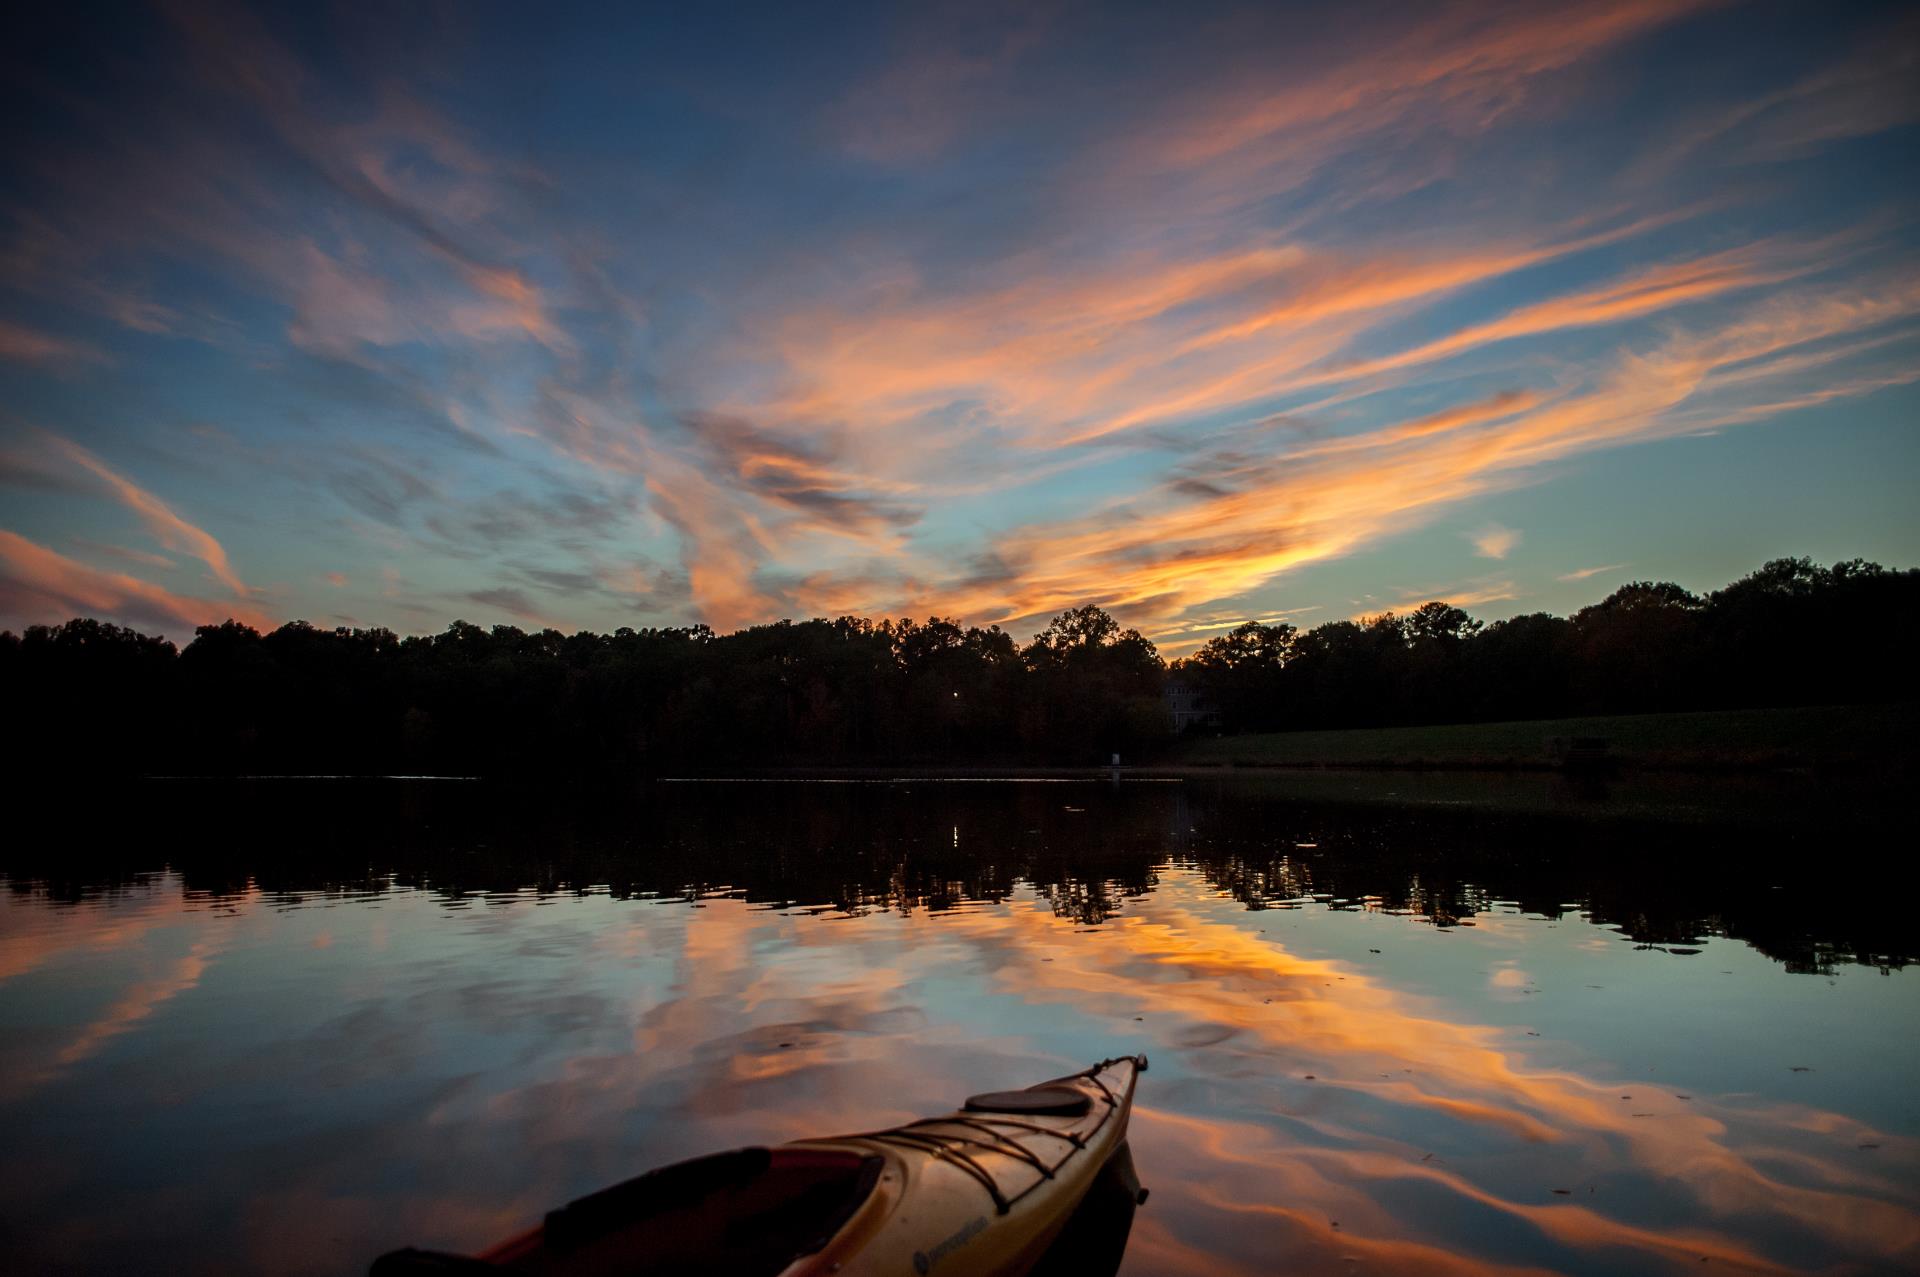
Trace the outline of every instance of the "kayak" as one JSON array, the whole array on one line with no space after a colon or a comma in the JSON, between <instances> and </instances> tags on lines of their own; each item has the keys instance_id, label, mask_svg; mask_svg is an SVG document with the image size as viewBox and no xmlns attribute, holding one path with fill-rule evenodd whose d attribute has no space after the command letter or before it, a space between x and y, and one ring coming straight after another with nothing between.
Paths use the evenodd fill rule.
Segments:
<instances>
[{"instance_id":1,"label":"kayak","mask_svg":"<svg viewBox=\"0 0 1920 1277\"><path fill-rule=\"evenodd\" d=\"M655 1170L550 1212L542 1225L472 1257L409 1249L392 1252L373 1263L372 1277L408 1277L493 1270L571 1276L621 1274L764 1277L857 1277L869 1274L969 1277L1024 1277L1028 1274L1098 1270L1090 1251L1123 1248L1134 1204L1144 1201L1125 1142L1134 1090L1146 1057L1127 1055L1020 1090L973 1095L955 1112L882 1130L724 1152ZM1125 1198L1120 1215L1095 1204ZM1056 1253L1071 1243L1078 1255Z\"/></svg>"}]
</instances>

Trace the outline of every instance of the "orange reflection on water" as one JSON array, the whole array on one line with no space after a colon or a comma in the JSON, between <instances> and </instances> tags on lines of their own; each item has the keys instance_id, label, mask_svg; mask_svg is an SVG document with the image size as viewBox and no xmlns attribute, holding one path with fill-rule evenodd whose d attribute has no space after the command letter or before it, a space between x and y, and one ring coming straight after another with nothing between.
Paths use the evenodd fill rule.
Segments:
<instances>
[{"instance_id":1,"label":"orange reflection on water","mask_svg":"<svg viewBox=\"0 0 1920 1277\"><path fill-rule=\"evenodd\" d=\"M0 1104L84 1107L110 1100L143 1119L182 1105L207 1126L206 1163L165 1189L89 1199L91 1216L36 1193L35 1176L74 1185L112 1177L111 1159L147 1155L133 1121L124 1143L76 1152L49 1146L32 1170L0 1153L0 1187L19 1192L46 1252L95 1257L173 1231L238 1229L238 1244L208 1254L265 1270L334 1271L403 1242L476 1249L574 1195L663 1162L727 1147L872 1127L943 1109L972 1091L1033 1081L1105 1054L1142 1049L1150 1055L1132 1138L1150 1201L1138 1217L1124 1273L1693 1271L1899 1268L1920 1261L1920 1217L1910 1200L1920 1149L1837 1111L1700 1094L1541 1066L1511 1033L1394 986L1386 976L1295 952L1190 870L1168 869L1115 920L1090 929L1026 890L1004 905L846 915L775 911L724 898L687 905L586 898L449 910L424 892L389 891L372 907L280 914L257 891L226 899L219 914L156 891L134 909L75 910L9 937L14 986L113 960L117 986L91 987L91 1018L8 1053ZM244 1025L272 1013L285 1023L251 1043L195 1040L191 1062L166 1058L180 1043L148 1035L189 1001L214 1023Z\"/></svg>"},{"instance_id":2,"label":"orange reflection on water","mask_svg":"<svg viewBox=\"0 0 1920 1277\"><path fill-rule=\"evenodd\" d=\"M1895 1152L1882 1165L1913 1165L1913 1146L1838 1115L1790 1108L1724 1110L1647 1087L1530 1068L1493 1027L1452 1022L1396 990L1337 963L1300 957L1235 920L1220 921L1188 905L1206 889L1193 879L1163 884L1138 914L1089 933L1032 901L904 921L790 918L715 901L688 923L674 996L645 1010L635 1059L601 1080L625 1106L689 1063L695 1075L680 1104L722 1143L789 1138L891 1122L999 1081L1048 1072L1058 1063L1012 1034L974 1035L966 1045L1002 1063L958 1068L939 1006L914 1006L917 984L947 972L984 977L991 998L1060 1009L1062 1021L1129 1037L1164 1061L1144 1091L1134 1142L1156 1198L1128 1271L1207 1271L1245 1247L1248 1271L1261 1271L1262 1256L1409 1271L1549 1271L1530 1261L1503 1262L1455 1219L1499 1217L1527 1241L1516 1250L1617 1253L1617 1263L1646 1270L1709 1261L1754 1273L1794 1270L1764 1253L1766 1236L1895 1263L1915 1253L1920 1224L1893 1179L1835 1162L1836 1151L1870 1141ZM1807 1134L1833 1137L1823 1152L1785 1146ZM1648 1223L1680 1206L1687 1226Z\"/></svg>"},{"instance_id":3,"label":"orange reflection on water","mask_svg":"<svg viewBox=\"0 0 1920 1277\"><path fill-rule=\"evenodd\" d=\"M1006 952L1045 952L1050 960L1002 972L1002 984L1029 1000L1071 1003L1099 1016L1139 1016L1145 1031L1209 1086L1201 1111L1164 1111L1192 1100L1147 1088L1135 1140L1144 1175L1168 1184L1154 1205L1173 1218L1170 1234L1209 1240L1247 1235L1249 1215L1283 1228L1292 1247L1409 1271L1449 1271L1446 1254L1469 1254L1468 1269L1486 1271L1498 1258L1444 1227L1449 1218L1473 1206L1501 1215L1566 1250L1620 1252L1618 1263L1639 1270L1707 1260L1754 1272L1796 1271L1757 1249L1754 1235L1783 1234L1882 1264L1904 1264L1920 1254L1920 1215L1909 1205L1909 1181L1834 1160L1865 1145L1897 1154L1875 1159L1881 1169L1914 1169L1915 1146L1840 1116L1784 1106L1722 1110L1640 1082L1620 1083L1531 1068L1495 1028L1447 1021L1415 1000L1340 964L1302 958L1235 922L1219 922L1184 904L1203 890L1171 891L1167 882L1138 916L1121 919L1087 944L1061 945L1066 923L1021 905L954 923ZM1672 1213L1682 1203L1690 1225L1661 1228L1631 1217ZM1432 1230L1445 1249L1408 1239ZM1434 1152L1466 1145L1469 1157ZM1142 1252L1171 1246L1166 1236Z\"/></svg>"},{"instance_id":4,"label":"orange reflection on water","mask_svg":"<svg viewBox=\"0 0 1920 1277\"><path fill-rule=\"evenodd\" d=\"M0 927L9 933L0 939L0 986L46 967L134 957L134 968L107 1003L72 1028L40 1034L37 1041L0 1051L0 1100L20 1099L96 1054L111 1040L136 1028L172 1000L197 986L214 955L225 945L219 934L200 934L178 955L149 952L149 944L186 915L177 902L122 918L95 910L35 915L36 926ZM0 921L13 922L10 910L0 913Z\"/></svg>"}]
</instances>

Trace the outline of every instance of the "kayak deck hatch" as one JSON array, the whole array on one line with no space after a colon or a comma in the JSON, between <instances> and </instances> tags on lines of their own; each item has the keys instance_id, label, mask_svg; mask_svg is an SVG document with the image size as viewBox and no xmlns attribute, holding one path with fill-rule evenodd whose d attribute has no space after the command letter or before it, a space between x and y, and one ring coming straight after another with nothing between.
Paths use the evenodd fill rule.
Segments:
<instances>
[{"instance_id":1,"label":"kayak deck hatch","mask_svg":"<svg viewBox=\"0 0 1920 1277\"><path fill-rule=\"evenodd\" d=\"M969 1111L976 1111L1057 1116L1078 1116L1087 1112L1092 1101L1084 1092L1063 1087L1042 1085L1028 1090L992 1092L968 1097L963 1107Z\"/></svg>"}]
</instances>

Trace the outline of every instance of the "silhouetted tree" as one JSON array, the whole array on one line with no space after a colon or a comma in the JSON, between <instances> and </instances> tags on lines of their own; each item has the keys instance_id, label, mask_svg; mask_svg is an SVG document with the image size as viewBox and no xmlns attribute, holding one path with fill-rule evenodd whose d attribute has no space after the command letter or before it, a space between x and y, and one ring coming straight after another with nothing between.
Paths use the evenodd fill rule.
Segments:
<instances>
[{"instance_id":1,"label":"silhouetted tree","mask_svg":"<svg viewBox=\"0 0 1920 1277\"><path fill-rule=\"evenodd\" d=\"M1100 763L1115 751L1135 758L1171 735L1162 693L1166 668L1152 643L1096 605L1065 610L1023 649L1002 629L966 627L955 618L781 621L719 636L705 626L573 634L455 621L439 634L401 637L386 629L324 629L296 619L265 635L236 620L202 627L182 652L164 639L87 618L0 635L0 677L16 759L42 771L167 773L380 772L596 774L808 764L1031 760ZM1778 559L1702 598L1672 583L1632 582L1568 619L1533 613L1485 626L1447 603L1311 628L1248 622L1210 640L1176 669L1211 692L1230 730L1270 730L1829 702L1912 702L1920 690L1909 650L1920 619L1920 574L1851 559L1824 568L1806 559Z\"/></svg>"},{"instance_id":2,"label":"silhouetted tree","mask_svg":"<svg viewBox=\"0 0 1920 1277\"><path fill-rule=\"evenodd\" d=\"M1634 582L1620 587L1604 600L1578 612L1572 617L1576 650L1576 704L1582 712L1619 713L1702 708L1714 700L1702 678L1701 599L1672 582Z\"/></svg>"},{"instance_id":3,"label":"silhouetted tree","mask_svg":"<svg viewBox=\"0 0 1920 1277\"><path fill-rule=\"evenodd\" d=\"M1235 731L1281 721L1284 694L1283 671L1295 654L1299 639L1298 629L1287 623L1269 624L1249 621L1209 640L1180 666L1183 673L1195 679L1212 704L1220 708L1224 725Z\"/></svg>"},{"instance_id":4,"label":"silhouetted tree","mask_svg":"<svg viewBox=\"0 0 1920 1277\"><path fill-rule=\"evenodd\" d=\"M1572 712L1571 686L1573 659L1570 621L1544 613L1531 613L1492 623L1468 644L1462 677L1467 698L1466 718L1486 721L1561 716Z\"/></svg>"},{"instance_id":5,"label":"silhouetted tree","mask_svg":"<svg viewBox=\"0 0 1920 1277\"><path fill-rule=\"evenodd\" d=\"M1022 653L1030 674L1030 691L1022 724L1023 737L1050 755L1090 762L1102 761L1113 753L1131 754L1168 733L1171 721L1160 692L1165 668L1154 646L1135 629L1123 630L1107 612L1091 604L1059 613Z\"/></svg>"},{"instance_id":6,"label":"silhouetted tree","mask_svg":"<svg viewBox=\"0 0 1920 1277\"><path fill-rule=\"evenodd\" d=\"M1805 559L1777 560L1703 599L1670 582L1633 582L1569 619L1534 613L1483 626L1457 607L1435 601L1407 613L1333 622L1278 640L1251 623L1210 641L1174 670L1201 682L1221 707L1229 730L1262 730L1525 718L1783 704L1913 700L1920 691L1920 674L1904 653L1920 613L1920 571L1893 572L1857 559L1822 568Z\"/></svg>"}]
</instances>

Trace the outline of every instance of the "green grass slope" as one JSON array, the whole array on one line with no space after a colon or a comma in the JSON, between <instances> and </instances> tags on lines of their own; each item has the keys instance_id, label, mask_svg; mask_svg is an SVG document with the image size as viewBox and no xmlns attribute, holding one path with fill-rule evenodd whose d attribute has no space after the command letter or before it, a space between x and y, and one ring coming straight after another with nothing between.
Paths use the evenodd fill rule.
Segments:
<instances>
[{"instance_id":1,"label":"green grass slope","mask_svg":"<svg viewBox=\"0 0 1920 1277\"><path fill-rule=\"evenodd\" d=\"M1599 737L1609 742L1609 756L1625 766L1740 770L1789 767L1893 769L1909 767L1915 755L1915 731L1920 715L1912 704L1716 711L1330 731L1307 731L1190 739L1177 746L1168 762L1184 766L1532 768L1554 765L1547 742L1554 737Z\"/></svg>"}]
</instances>

